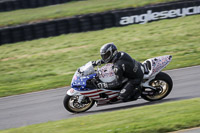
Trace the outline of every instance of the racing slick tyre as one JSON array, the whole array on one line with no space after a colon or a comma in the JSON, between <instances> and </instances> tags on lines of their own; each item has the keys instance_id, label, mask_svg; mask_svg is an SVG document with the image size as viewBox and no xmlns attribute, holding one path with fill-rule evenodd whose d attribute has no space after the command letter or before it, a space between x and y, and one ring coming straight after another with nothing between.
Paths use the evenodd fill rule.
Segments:
<instances>
[{"instance_id":1,"label":"racing slick tyre","mask_svg":"<svg viewBox=\"0 0 200 133\"><path fill-rule=\"evenodd\" d=\"M90 97L85 97L81 102L80 104L78 101L79 96L70 96L66 94L66 96L64 98L63 102L65 109L72 113L79 113L84 112L88 110L94 105L95 101L89 98Z\"/></svg>"},{"instance_id":2,"label":"racing slick tyre","mask_svg":"<svg viewBox=\"0 0 200 133\"><path fill-rule=\"evenodd\" d=\"M152 95L141 94L141 97L146 100L149 101L157 101L162 99L166 97L171 91L173 86L173 82L170 76L167 74L163 72L161 72L157 74L155 78L151 81L150 82L150 86L151 86L157 89L157 91Z\"/></svg>"}]
</instances>

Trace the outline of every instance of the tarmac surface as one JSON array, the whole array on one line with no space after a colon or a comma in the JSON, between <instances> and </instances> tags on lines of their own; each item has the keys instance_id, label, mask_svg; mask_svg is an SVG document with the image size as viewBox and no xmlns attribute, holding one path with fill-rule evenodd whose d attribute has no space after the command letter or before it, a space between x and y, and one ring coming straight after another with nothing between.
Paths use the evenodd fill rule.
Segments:
<instances>
[{"instance_id":1,"label":"tarmac surface","mask_svg":"<svg viewBox=\"0 0 200 133\"><path fill-rule=\"evenodd\" d=\"M200 127L196 127L196 128L187 129L173 132L170 133L200 133Z\"/></svg>"},{"instance_id":2,"label":"tarmac surface","mask_svg":"<svg viewBox=\"0 0 200 133\"><path fill-rule=\"evenodd\" d=\"M106 112L136 107L162 103L172 101L187 99L195 98L196 97L200 97L200 66L191 67L166 71L164 71L171 76L174 83L174 87L168 97L160 101L154 102L148 102L142 99L135 101L125 103L110 105L97 107L95 106L91 108L91 109L84 113L77 114L73 114L66 111L63 105L63 100L66 93L69 87L60 88L42 91L24 94L11 96L0 98L0 130L4 129L21 127L24 126L51 121L53 121L86 115L96 114L97 113ZM190 133L197 133L195 132L187 132ZM198 132L199 133L199 129Z\"/></svg>"}]
</instances>

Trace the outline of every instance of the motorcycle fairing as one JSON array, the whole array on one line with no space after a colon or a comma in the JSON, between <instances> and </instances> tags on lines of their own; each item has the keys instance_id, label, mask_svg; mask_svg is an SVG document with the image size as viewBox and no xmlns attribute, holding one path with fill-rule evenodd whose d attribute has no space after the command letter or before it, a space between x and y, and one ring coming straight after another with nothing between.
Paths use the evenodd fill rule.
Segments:
<instances>
[{"instance_id":1,"label":"motorcycle fairing","mask_svg":"<svg viewBox=\"0 0 200 133\"><path fill-rule=\"evenodd\" d=\"M118 97L120 92L120 90L114 90L100 89L96 89L84 91L80 91L76 90L73 88L72 88L67 91L67 95L72 96L78 96L78 102L80 103L84 97L88 97L95 100L97 105L105 104L106 103L112 99ZM108 97L101 97L102 94L106 95Z\"/></svg>"},{"instance_id":2,"label":"motorcycle fairing","mask_svg":"<svg viewBox=\"0 0 200 133\"><path fill-rule=\"evenodd\" d=\"M72 88L68 90L67 93L69 96L77 95L81 95L79 91L78 91L73 88Z\"/></svg>"},{"instance_id":3,"label":"motorcycle fairing","mask_svg":"<svg viewBox=\"0 0 200 133\"><path fill-rule=\"evenodd\" d=\"M87 80L94 78L97 74L96 73L88 75L89 76L82 76L76 72L73 77L73 79L71 83L71 87L78 91L80 91L93 90L91 88L87 88L86 85Z\"/></svg>"},{"instance_id":4,"label":"motorcycle fairing","mask_svg":"<svg viewBox=\"0 0 200 133\"><path fill-rule=\"evenodd\" d=\"M151 58L143 62L142 64L145 65L147 64L148 74L144 74L144 79L148 79L155 76L157 74L164 68L169 64L170 61L171 63L172 57L171 55L164 55L166 56L161 56L153 58Z\"/></svg>"},{"instance_id":5,"label":"motorcycle fairing","mask_svg":"<svg viewBox=\"0 0 200 133\"><path fill-rule=\"evenodd\" d=\"M113 98L118 96L120 91L121 90L111 90L105 89L101 88L103 89L95 89L88 91L80 92L80 94L85 96L89 97L98 101L99 100L109 100ZM102 94L106 96L108 97L103 97L101 96Z\"/></svg>"}]
</instances>

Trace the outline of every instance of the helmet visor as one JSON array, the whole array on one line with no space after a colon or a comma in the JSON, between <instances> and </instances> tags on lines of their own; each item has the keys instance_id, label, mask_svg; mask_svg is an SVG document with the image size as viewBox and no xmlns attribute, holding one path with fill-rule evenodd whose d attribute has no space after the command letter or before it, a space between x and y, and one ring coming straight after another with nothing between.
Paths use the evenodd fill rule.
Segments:
<instances>
[{"instance_id":1,"label":"helmet visor","mask_svg":"<svg viewBox=\"0 0 200 133\"><path fill-rule=\"evenodd\" d=\"M111 52L109 51L104 54L101 54L102 59L105 61L109 60L110 56L111 56Z\"/></svg>"}]
</instances>

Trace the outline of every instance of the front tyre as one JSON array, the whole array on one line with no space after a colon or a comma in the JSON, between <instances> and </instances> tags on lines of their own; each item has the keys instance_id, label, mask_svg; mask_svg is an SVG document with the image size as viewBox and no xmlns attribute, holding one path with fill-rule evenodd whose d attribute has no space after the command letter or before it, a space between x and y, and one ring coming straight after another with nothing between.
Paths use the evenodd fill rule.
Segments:
<instances>
[{"instance_id":1,"label":"front tyre","mask_svg":"<svg viewBox=\"0 0 200 133\"><path fill-rule=\"evenodd\" d=\"M170 76L167 74L163 72L159 72L161 73L158 73L154 79L150 82L150 86L151 86L157 89L155 93L152 95L146 95L142 94L141 97L146 100L149 101L155 101L160 100L166 97L171 91L173 86L173 82Z\"/></svg>"},{"instance_id":2,"label":"front tyre","mask_svg":"<svg viewBox=\"0 0 200 133\"><path fill-rule=\"evenodd\" d=\"M70 96L66 94L65 98L64 98L63 102L65 109L69 111L70 112L75 113L79 113L84 112L90 109L94 104L94 100L91 99L87 97L80 103L78 101L79 96Z\"/></svg>"}]
</instances>

